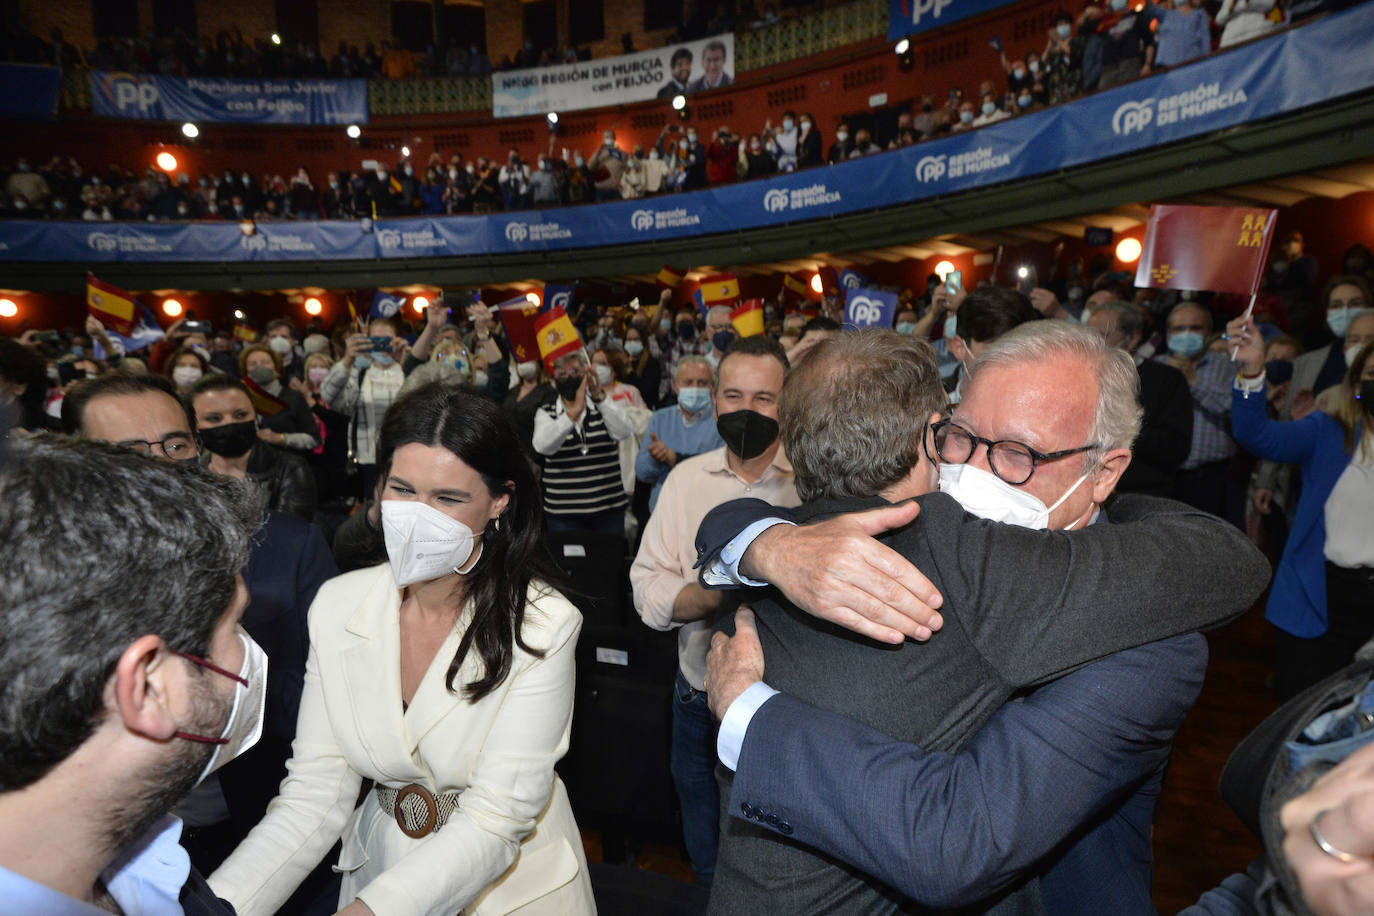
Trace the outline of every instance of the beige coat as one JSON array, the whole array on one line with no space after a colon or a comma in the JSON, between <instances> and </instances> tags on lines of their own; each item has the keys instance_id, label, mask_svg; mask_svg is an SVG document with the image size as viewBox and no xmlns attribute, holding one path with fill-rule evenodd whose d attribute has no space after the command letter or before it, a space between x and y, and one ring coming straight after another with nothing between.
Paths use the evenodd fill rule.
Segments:
<instances>
[{"instance_id":1,"label":"beige coat","mask_svg":"<svg viewBox=\"0 0 1374 916\"><path fill-rule=\"evenodd\" d=\"M568 748L574 685L574 650L581 620L577 609L558 593L532 590L524 630L525 642L546 652L541 660L515 647L511 673L497 689L474 704L445 689L444 677L471 613L470 604L426 672L408 709L403 712L400 682L399 592L388 563L336 577L321 588L310 611L310 649L296 737L286 779L263 819L210 879L213 888L244 916L272 915L342 834L343 905L359 897L379 916L492 916L509 913L533 916L595 913L579 832L554 763ZM380 808L373 792L354 810L363 777L394 788L416 782L433 792L462 791L459 807L440 831L412 840ZM475 653L470 653L457 678L458 685L475 679L481 667Z\"/></svg>"}]
</instances>

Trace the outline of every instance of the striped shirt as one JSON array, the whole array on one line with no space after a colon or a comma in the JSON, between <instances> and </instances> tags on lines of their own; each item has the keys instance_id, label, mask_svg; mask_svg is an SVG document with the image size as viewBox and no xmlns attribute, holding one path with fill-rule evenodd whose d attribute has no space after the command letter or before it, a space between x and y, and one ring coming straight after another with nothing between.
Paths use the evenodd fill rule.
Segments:
<instances>
[{"instance_id":1,"label":"striped shirt","mask_svg":"<svg viewBox=\"0 0 1374 916\"><path fill-rule=\"evenodd\" d=\"M542 477L545 513L552 516L588 516L627 507L628 502L622 481L618 442L631 432L630 424L613 400L608 398L599 404L589 402L577 424L567 417L565 402L560 398L553 405L542 407L536 415L534 448L546 458Z\"/></svg>"}]
</instances>

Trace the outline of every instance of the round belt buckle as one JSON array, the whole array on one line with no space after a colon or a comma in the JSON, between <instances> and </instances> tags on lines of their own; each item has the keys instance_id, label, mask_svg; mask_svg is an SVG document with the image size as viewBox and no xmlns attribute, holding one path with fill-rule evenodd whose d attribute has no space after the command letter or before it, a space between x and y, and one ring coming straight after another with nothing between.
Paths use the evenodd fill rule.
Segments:
<instances>
[{"instance_id":1,"label":"round belt buckle","mask_svg":"<svg viewBox=\"0 0 1374 916\"><path fill-rule=\"evenodd\" d=\"M402 831L411 838L423 838L432 832L436 826L438 813L437 802L432 793L422 786L412 783L398 790L395 802L395 820ZM425 806L425 818L419 826L411 827L407 823L405 802L413 797L418 798Z\"/></svg>"}]
</instances>

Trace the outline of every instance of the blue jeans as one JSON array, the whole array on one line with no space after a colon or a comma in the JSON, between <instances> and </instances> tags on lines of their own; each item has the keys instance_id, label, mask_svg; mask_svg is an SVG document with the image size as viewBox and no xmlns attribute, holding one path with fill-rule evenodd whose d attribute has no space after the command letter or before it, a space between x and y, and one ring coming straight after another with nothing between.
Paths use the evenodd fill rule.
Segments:
<instances>
[{"instance_id":1,"label":"blue jeans","mask_svg":"<svg viewBox=\"0 0 1374 916\"><path fill-rule=\"evenodd\" d=\"M709 889L713 879L719 839L719 790L714 776L717 727L708 706L706 693L692 688L679 669L675 679L673 703L673 727L671 757L671 771L681 806L684 840L699 885Z\"/></svg>"}]
</instances>

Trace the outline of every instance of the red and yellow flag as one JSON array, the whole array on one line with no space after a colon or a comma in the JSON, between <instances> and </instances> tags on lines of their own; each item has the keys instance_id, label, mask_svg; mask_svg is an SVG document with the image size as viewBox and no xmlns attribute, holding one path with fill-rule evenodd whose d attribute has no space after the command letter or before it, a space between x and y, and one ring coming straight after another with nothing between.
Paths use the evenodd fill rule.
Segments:
<instances>
[{"instance_id":1,"label":"red and yellow flag","mask_svg":"<svg viewBox=\"0 0 1374 916\"><path fill-rule=\"evenodd\" d=\"M681 283L685 275L685 271L665 264L658 273L656 279L658 284L663 287L676 289Z\"/></svg>"},{"instance_id":2,"label":"red and yellow flag","mask_svg":"<svg viewBox=\"0 0 1374 916\"><path fill-rule=\"evenodd\" d=\"M1255 295L1263 276L1274 231L1277 211L1270 209L1173 205L1152 205L1135 280L1135 286L1236 293Z\"/></svg>"},{"instance_id":3,"label":"red and yellow flag","mask_svg":"<svg viewBox=\"0 0 1374 916\"><path fill-rule=\"evenodd\" d=\"M804 299L817 302L822 301L823 294L812 287L811 278L802 273L795 272L785 275L783 283L786 290Z\"/></svg>"},{"instance_id":4,"label":"red and yellow flag","mask_svg":"<svg viewBox=\"0 0 1374 916\"><path fill-rule=\"evenodd\" d=\"M583 348L583 342L563 308L553 308L539 316L534 325L539 352L547 370L552 371L554 362L563 356L574 353Z\"/></svg>"},{"instance_id":5,"label":"red and yellow flag","mask_svg":"<svg viewBox=\"0 0 1374 916\"><path fill-rule=\"evenodd\" d=\"M704 307L708 309L717 305L734 305L740 297L740 290L738 278L733 273L724 273L704 277L700 283L700 290Z\"/></svg>"},{"instance_id":6,"label":"red and yellow flag","mask_svg":"<svg viewBox=\"0 0 1374 916\"><path fill-rule=\"evenodd\" d=\"M497 304L497 313L505 330L508 343L517 363L535 361L540 354L535 325L541 314L540 306L532 302L525 296L519 296Z\"/></svg>"},{"instance_id":7,"label":"red and yellow flag","mask_svg":"<svg viewBox=\"0 0 1374 916\"><path fill-rule=\"evenodd\" d=\"M242 323L236 323L233 328L233 337L237 340L247 343L257 342L259 335L257 330L246 324Z\"/></svg>"},{"instance_id":8,"label":"red and yellow flag","mask_svg":"<svg viewBox=\"0 0 1374 916\"><path fill-rule=\"evenodd\" d=\"M88 312L106 326L122 335L128 335L132 333L137 322L137 308L132 294L118 287L103 282L88 273L86 292Z\"/></svg>"},{"instance_id":9,"label":"red and yellow flag","mask_svg":"<svg viewBox=\"0 0 1374 916\"><path fill-rule=\"evenodd\" d=\"M269 393L250 378L245 378L241 380L248 391L254 407L259 415L268 417L273 416L287 409L286 401Z\"/></svg>"},{"instance_id":10,"label":"red and yellow flag","mask_svg":"<svg viewBox=\"0 0 1374 916\"><path fill-rule=\"evenodd\" d=\"M762 299L755 298L744 301L732 311L730 317L735 330L741 338L762 334L764 330L764 308Z\"/></svg>"}]
</instances>

